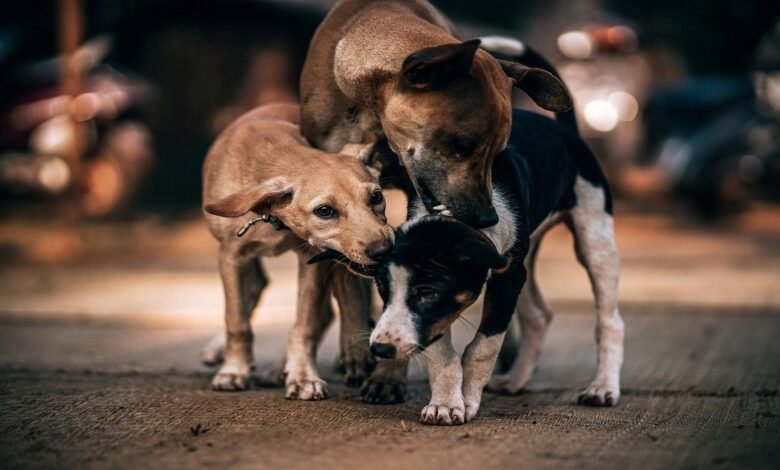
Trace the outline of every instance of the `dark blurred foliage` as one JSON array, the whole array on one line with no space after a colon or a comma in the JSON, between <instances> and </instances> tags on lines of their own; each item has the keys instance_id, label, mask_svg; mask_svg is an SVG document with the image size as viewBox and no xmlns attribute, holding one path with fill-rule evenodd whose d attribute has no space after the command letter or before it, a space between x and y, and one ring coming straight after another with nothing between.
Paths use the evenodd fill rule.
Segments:
<instances>
[{"instance_id":1,"label":"dark blurred foliage","mask_svg":"<svg viewBox=\"0 0 780 470\"><path fill-rule=\"evenodd\" d=\"M668 48L680 54L692 74L723 74L744 72L753 66L754 53L762 37L780 14L780 1L776 0L603 0L604 7L632 19L640 25L642 46Z\"/></svg>"}]
</instances>

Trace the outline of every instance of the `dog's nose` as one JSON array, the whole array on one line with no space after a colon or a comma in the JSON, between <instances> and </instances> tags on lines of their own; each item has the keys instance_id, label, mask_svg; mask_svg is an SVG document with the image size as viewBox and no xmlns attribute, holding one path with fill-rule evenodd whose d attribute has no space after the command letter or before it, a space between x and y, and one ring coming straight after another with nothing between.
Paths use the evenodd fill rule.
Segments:
<instances>
[{"instance_id":1,"label":"dog's nose","mask_svg":"<svg viewBox=\"0 0 780 470\"><path fill-rule=\"evenodd\" d=\"M391 359L395 356L396 350L395 346L391 344L385 343L373 343L370 349L373 354L378 357L387 359Z\"/></svg>"},{"instance_id":2,"label":"dog's nose","mask_svg":"<svg viewBox=\"0 0 780 470\"><path fill-rule=\"evenodd\" d=\"M494 206L490 206L480 214L478 216L475 222L476 224L476 228L485 228L493 226L497 224L499 220L498 215Z\"/></svg>"},{"instance_id":3,"label":"dog's nose","mask_svg":"<svg viewBox=\"0 0 780 470\"><path fill-rule=\"evenodd\" d=\"M365 250L365 253L367 257L374 261L379 261L389 253L392 248L392 242L386 238L381 241L372 243L367 246Z\"/></svg>"}]
</instances>

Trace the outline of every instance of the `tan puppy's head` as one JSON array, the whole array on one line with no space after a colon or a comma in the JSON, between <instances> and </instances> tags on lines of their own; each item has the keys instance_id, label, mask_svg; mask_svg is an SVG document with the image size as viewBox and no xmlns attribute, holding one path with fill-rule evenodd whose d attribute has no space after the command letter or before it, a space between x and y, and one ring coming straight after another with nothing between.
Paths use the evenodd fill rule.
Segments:
<instances>
[{"instance_id":1,"label":"tan puppy's head","mask_svg":"<svg viewBox=\"0 0 780 470\"><path fill-rule=\"evenodd\" d=\"M391 149L398 155L428 211L453 216L476 228L488 227L497 223L498 217L491 203L491 170L494 157L506 146L511 128L511 90L513 86L523 89L540 107L557 112L568 110L571 106L571 99L564 85L555 77L546 71L497 60L484 51L478 49L479 39L466 42L443 45L419 50L406 57L394 88L387 98L380 118Z\"/></svg>"},{"instance_id":2,"label":"tan puppy's head","mask_svg":"<svg viewBox=\"0 0 780 470\"><path fill-rule=\"evenodd\" d=\"M301 159L294 171L291 167L286 176L278 176L255 184L204 207L209 214L225 217L239 217L252 210L259 215L274 215L299 237L316 247L338 251L353 262L368 266L373 265L390 251L394 237L393 228L387 224L385 213L386 204L377 179L378 171L366 165L372 151L372 145L348 144L340 154L331 154L308 148L312 158Z\"/></svg>"}]
</instances>

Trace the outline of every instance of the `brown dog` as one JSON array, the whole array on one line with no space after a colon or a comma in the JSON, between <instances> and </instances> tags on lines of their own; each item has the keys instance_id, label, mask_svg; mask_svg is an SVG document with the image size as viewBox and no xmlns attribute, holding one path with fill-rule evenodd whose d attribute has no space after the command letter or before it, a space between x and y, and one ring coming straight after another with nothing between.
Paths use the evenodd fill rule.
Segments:
<instances>
[{"instance_id":1,"label":"brown dog","mask_svg":"<svg viewBox=\"0 0 780 470\"><path fill-rule=\"evenodd\" d=\"M343 291L351 288L346 269L329 262L311 265L305 263L312 248L336 250L360 265L371 265L392 247L393 229L386 223L385 202L377 180L366 165L371 145L346 145L340 154L326 153L312 148L301 135L297 125L298 105L278 104L260 107L240 118L220 135L209 152L203 169L203 191L204 213L210 230L220 243L219 266L225 294L226 343L223 364L211 382L215 390L240 390L247 387L252 363L252 345L251 314L268 282L259 258L294 250L299 256L299 289L296 321L289 338L285 368L287 398L320 399L326 396L325 382L317 374L315 356L318 343L331 317L329 285L337 297L360 298L359 293ZM367 343L368 313L361 310L363 304L341 309L341 350L349 384L359 385L375 364ZM212 345L211 360L217 359Z\"/></svg>"},{"instance_id":2,"label":"brown dog","mask_svg":"<svg viewBox=\"0 0 780 470\"><path fill-rule=\"evenodd\" d=\"M447 19L425 0L341 0L333 8L315 33L303 68L300 85L302 104L301 130L316 147L334 152L346 144L385 140L405 168L412 185L429 212L450 215L477 228L492 226L497 222L496 210L491 203L491 169L494 157L506 146L511 124L511 91L513 85L523 90L541 107L558 112L570 109L571 100L563 84L547 71L498 60L478 48L479 40L460 42L453 35L453 28Z\"/></svg>"}]
</instances>

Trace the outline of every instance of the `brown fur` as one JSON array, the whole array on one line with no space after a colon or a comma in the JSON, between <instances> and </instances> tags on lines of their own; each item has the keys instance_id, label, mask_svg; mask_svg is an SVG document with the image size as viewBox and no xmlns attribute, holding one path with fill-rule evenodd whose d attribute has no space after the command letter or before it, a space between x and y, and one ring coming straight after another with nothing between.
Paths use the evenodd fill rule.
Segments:
<instances>
[{"instance_id":1,"label":"brown fur","mask_svg":"<svg viewBox=\"0 0 780 470\"><path fill-rule=\"evenodd\" d=\"M300 89L303 100L301 126L304 135L317 147L334 151L348 142L373 142L385 139L406 169L414 187L428 207L442 203L458 218L474 226L483 222L486 214L495 214L491 204L491 169L493 158L506 145L511 125L511 87L515 85L525 90L538 103L550 109L561 110L571 105L564 86L547 72L520 66L507 67L482 50L476 50L476 42L461 43L455 38L452 26L434 7L424 0L340 0L315 32L302 73Z\"/></svg>"},{"instance_id":2,"label":"brown fur","mask_svg":"<svg viewBox=\"0 0 780 470\"><path fill-rule=\"evenodd\" d=\"M329 263L311 266L305 263L312 250L334 248L360 264L375 264L365 252L371 247L393 239L393 230L386 222L384 201L372 204L369 198L379 187L378 182L366 166L367 146L346 146L343 154L328 153L312 148L301 135L295 123L299 114L297 105L277 105L262 106L244 115L222 133L211 148L204 164L203 177L204 214L210 231L220 243L219 262L226 300L225 314L227 335L223 366L212 381L213 389L234 390L246 388L252 361L250 316L267 281L259 257L279 255L294 249L300 258L298 317L290 338L286 368L288 397L306 399L324 398L324 384L316 374L314 353L330 312L327 276L340 279L347 275L342 269ZM342 335L350 339L351 348L344 352L343 362L354 365L354 374L362 374L373 365L366 341L354 343L352 338L368 329L367 312L344 312L342 320ZM278 231L269 224L258 222L240 238L236 232L259 215L273 215L290 229ZM315 215L315 209L327 204L339 212L337 217L324 219Z\"/></svg>"}]
</instances>

